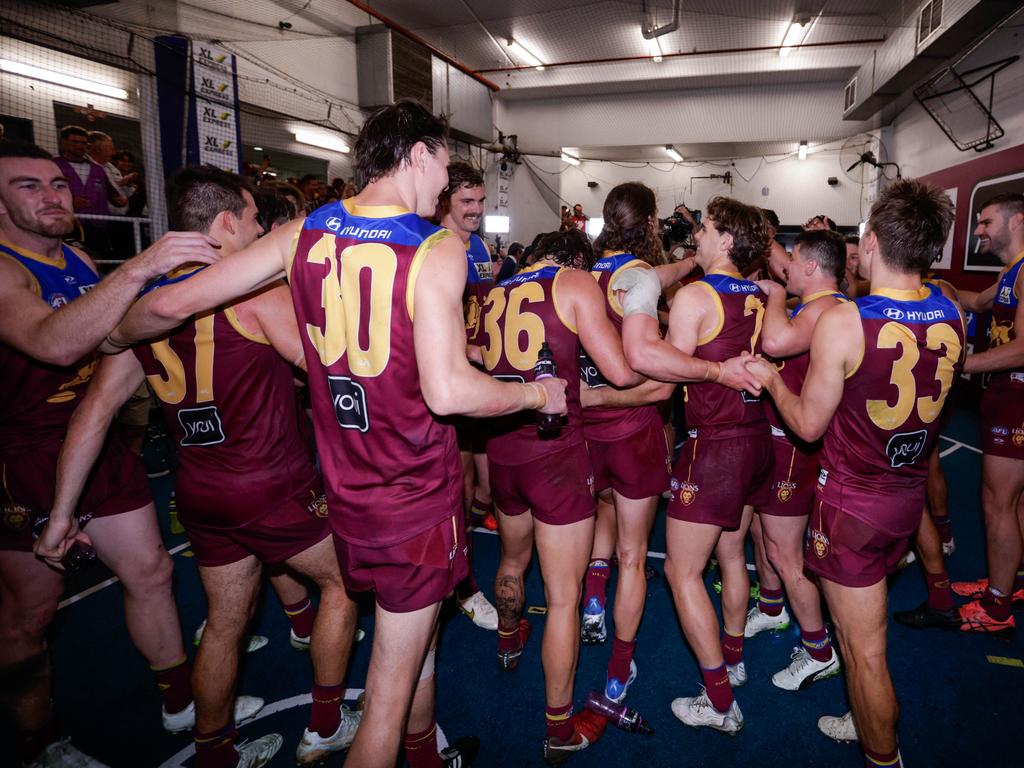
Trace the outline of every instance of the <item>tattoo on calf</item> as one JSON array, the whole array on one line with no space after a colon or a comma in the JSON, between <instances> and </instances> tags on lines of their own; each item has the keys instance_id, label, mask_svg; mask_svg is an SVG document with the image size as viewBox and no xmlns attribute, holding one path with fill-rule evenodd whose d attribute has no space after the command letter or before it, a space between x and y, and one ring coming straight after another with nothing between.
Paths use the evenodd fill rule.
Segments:
<instances>
[{"instance_id":1,"label":"tattoo on calf","mask_svg":"<svg viewBox=\"0 0 1024 768\"><path fill-rule=\"evenodd\" d=\"M524 583L522 577L510 575L498 577L495 590L496 594L496 607L500 622L506 626L517 623L522 615L524 604Z\"/></svg>"}]
</instances>

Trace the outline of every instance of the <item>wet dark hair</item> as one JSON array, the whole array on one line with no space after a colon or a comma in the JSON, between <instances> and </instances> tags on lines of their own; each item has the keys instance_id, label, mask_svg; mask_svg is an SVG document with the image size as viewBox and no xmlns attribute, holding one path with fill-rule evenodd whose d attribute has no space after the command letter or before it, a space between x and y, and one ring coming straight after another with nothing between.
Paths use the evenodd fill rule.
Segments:
<instances>
[{"instance_id":1,"label":"wet dark hair","mask_svg":"<svg viewBox=\"0 0 1024 768\"><path fill-rule=\"evenodd\" d=\"M992 197L983 203L980 210L990 206L999 206L1009 216L1020 214L1024 214L1024 194L1018 193L1004 193Z\"/></svg>"},{"instance_id":2,"label":"wet dark hair","mask_svg":"<svg viewBox=\"0 0 1024 768\"><path fill-rule=\"evenodd\" d=\"M278 188L262 186L253 192L254 200L258 210L258 220L265 233L269 233L275 225L283 224L294 218L293 206L285 195Z\"/></svg>"},{"instance_id":3,"label":"wet dark hair","mask_svg":"<svg viewBox=\"0 0 1024 768\"><path fill-rule=\"evenodd\" d=\"M877 237L882 261L889 267L903 274L919 274L928 268L941 254L954 218L954 207L948 195L937 187L915 179L900 179L890 184L881 194L872 207L867 228Z\"/></svg>"},{"instance_id":4,"label":"wet dark hair","mask_svg":"<svg viewBox=\"0 0 1024 768\"><path fill-rule=\"evenodd\" d=\"M780 221L776 212L772 209L761 208L760 210L770 225L772 227L777 230L780 225Z\"/></svg>"},{"instance_id":5,"label":"wet dark hair","mask_svg":"<svg viewBox=\"0 0 1024 768\"><path fill-rule=\"evenodd\" d=\"M394 172L406 162L414 145L420 142L424 143L432 154L447 143L448 121L442 116L435 116L420 102L410 99L400 99L393 104L376 110L364 123L356 140L354 151L363 186Z\"/></svg>"},{"instance_id":6,"label":"wet dark hair","mask_svg":"<svg viewBox=\"0 0 1024 768\"><path fill-rule=\"evenodd\" d=\"M536 259L549 258L561 266L587 270L591 270L596 260L595 249L588 236L577 228L571 230L552 232L544 235L536 246L533 253Z\"/></svg>"},{"instance_id":7,"label":"wet dark hair","mask_svg":"<svg viewBox=\"0 0 1024 768\"><path fill-rule=\"evenodd\" d=\"M621 251L629 253L653 266L665 263L666 259L659 236L650 222L651 217L656 216L657 206L655 194L650 188L640 182L629 182L615 186L607 195L603 207L604 228L593 245L598 253L606 251Z\"/></svg>"},{"instance_id":8,"label":"wet dark hair","mask_svg":"<svg viewBox=\"0 0 1024 768\"><path fill-rule=\"evenodd\" d=\"M720 232L732 235L733 243L729 256L738 272L745 274L752 263L758 258L763 256L770 245L769 226L767 219L759 208L742 203L735 199L719 196L712 199L707 205L707 217L714 220L715 228Z\"/></svg>"},{"instance_id":9,"label":"wet dark hair","mask_svg":"<svg viewBox=\"0 0 1024 768\"><path fill-rule=\"evenodd\" d=\"M856 235L848 235L844 237L844 243L851 245L859 245L860 237Z\"/></svg>"},{"instance_id":10,"label":"wet dark hair","mask_svg":"<svg viewBox=\"0 0 1024 768\"><path fill-rule=\"evenodd\" d=\"M843 237L837 233L829 230L807 230L798 234L794 242L794 252L798 245L801 249L801 254L804 259L815 261L825 274L834 277L837 281L844 278L846 266L846 243Z\"/></svg>"},{"instance_id":11,"label":"wet dark hair","mask_svg":"<svg viewBox=\"0 0 1024 768\"><path fill-rule=\"evenodd\" d=\"M451 196L461 187L470 187L483 186L485 182L482 172L470 164L462 161L457 161L449 164L448 168L449 184L441 193L441 197L446 200L450 200Z\"/></svg>"},{"instance_id":12,"label":"wet dark hair","mask_svg":"<svg viewBox=\"0 0 1024 768\"><path fill-rule=\"evenodd\" d=\"M0 142L0 159L5 158L15 158L40 159L53 160L53 155L37 145L28 142L11 140L4 140Z\"/></svg>"},{"instance_id":13,"label":"wet dark hair","mask_svg":"<svg viewBox=\"0 0 1024 768\"><path fill-rule=\"evenodd\" d=\"M250 189L241 176L208 165L196 167L184 167L175 172L166 182L166 195L171 228L180 231L207 232L218 214L226 210L239 217L247 205L242 192Z\"/></svg>"}]
</instances>

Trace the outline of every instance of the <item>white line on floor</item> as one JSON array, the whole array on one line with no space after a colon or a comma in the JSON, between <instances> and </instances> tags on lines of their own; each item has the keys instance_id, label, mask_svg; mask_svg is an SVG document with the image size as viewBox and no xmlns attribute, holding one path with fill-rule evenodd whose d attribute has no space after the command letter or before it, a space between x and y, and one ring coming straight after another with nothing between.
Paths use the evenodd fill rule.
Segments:
<instances>
[{"instance_id":1,"label":"white line on floor","mask_svg":"<svg viewBox=\"0 0 1024 768\"><path fill-rule=\"evenodd\" d=\"M58 605L58 610L63 609L119 581L117 577L113 576L86 589L62 601ZM190 546L190 542L187 541L181 544L168 551L170 555L174 555Z\"/></svg>"},{"instance_id":2,"label":"white line on floor","mask_svg":"<svg viewBox=\"0 0 1024 768\"><path fill-rule=\"evenodd\" d=\"M944 435L939 436L944 440L953 444L959 448L965 448L974 453L981 454L982 450L973 446L967 444Z\"/></svg>"}]
</instances>

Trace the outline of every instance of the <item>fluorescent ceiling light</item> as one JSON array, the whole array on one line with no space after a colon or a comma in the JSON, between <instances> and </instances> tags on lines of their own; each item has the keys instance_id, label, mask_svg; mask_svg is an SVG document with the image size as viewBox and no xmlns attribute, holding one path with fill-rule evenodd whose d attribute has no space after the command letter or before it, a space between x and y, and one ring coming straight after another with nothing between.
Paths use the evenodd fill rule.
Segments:
<instances>
[{"instance_id":1,"label":"fluorescent ceiling light","mask_svg":"<svg viewBox=\"0 0 1024 768\"><path fill-rule=\"evenodd\" d=\"M507 234L510 230L510 219L508 216L494 215L485 215L484 222L485 231L490 234Z\"/></svg>"},{"instance_id":2,"label":"fluorescent ceiling light","mask_svg":"<svg viewBox=\"0 0 1024 768\"><path fill-rule=\"evenodd\" d=\"M808 152L808 145L807 141L801 141L799 145L798 154L798 160L805 160L807 156Z\"/></svg>"},{"instance_id":3,"label":"fluorescent ceiling light","mask_svg":"<svg viewBox=\"0 0 1024 768\"><path fill-rule=\"evenodd\" d=\"M645 44L652 59L655 63L659 63L663 61L663 53L660 44L660 39L656 37L649 40L647 38L643 38ZM641 27L641 34L643 37L643 30Z\"/></svg>"},{"instance_id":4,"label":"fluorescent ceiling light","mask_svg":"<svg viewBox=\"0 0 1024 768\"><path fill-rule=\"evenodd\" d=\"M516 56L519 59L523 61L527 64L534 67L539 71L545 70L545 64L535 55L521 44L519 41L509 38L508 42L508 46Z\"/></svg>"},{"instance_id":5,"label":"fluorescent ceiling light","mask_svg":"<svg viewBox=\"0 0 1024 768\"><path fill-rule=\"evenodd\" d=\"M263 148L258 146L255 146L253 147L254 151L263 151Z\"/></svg>"},{"instance_id":6,"label":"fluorescent ceiling light","mask_svg":"<svg viewBox=\"0 0 1024 768\"><path fill-rule=\"evenodd\" d=\"M801 44L804 40L809 32L812 25L811 19L806 18L797 18L792 21L783 41L782 46L779 50L779 55L782 57L788 56L794 46Z\"/></svg>"},{"instance_id":7,"label":"fluorescent ceiling light","mask_svg":"<svg viewBox=\"0 0 1024 768\"><path fill-rule=\"evenodd\" d=\"M592 217L587 220L586 225L586 232L591 238L595 238L600 235L604 227L604 219L601 217Z\"/></svg>"},{"instance_id":8,"label":"fluorescent ceiling light","mask_svg":"<svg viewBox=\"0 0 1024 768\"><path fill-rule=\"evenodd\" d=\"M580 166L580 160L579 158L569 154L563 150L560 154L561 160L574 166Z\"/></svg>"},{"instance_id":9,"label":"fluorescent ceiling light","mask_svg":"<svg viewBox=\"0 0 1024 768\"><path fill-rule=\"evenodd\" d=\"M31 65L6 59L0 59L0 70L27 77L74 89L107 96L113 98L124 100L128 100L128 92L124 89L73 76L65 73L44 69Z\"/></svg>"},{"instance_id":10,"label":"fluorescent ceiling light","mask_svg":"<svg viewBox=\"0 0 1024 768\"><path fill-rule=\"evenodd\" d=\"M336 135L328 135L306 131L299 130L294 133L294 137L296 142L305 144L341 153L349 153L350 147Z\"/></svg>"},{"instance_id":11,"label":"fluorescent ceiling light","mask_svg":"<svg viewBox=\"0 0 1024 768\"><path fill-rule=\"evenodd\" d=\"M675 149L673 145L666 145L665 149L667 153L671 158L675 162L683 162L684 159L682 155Z\"/></svg>"}]
</instances>

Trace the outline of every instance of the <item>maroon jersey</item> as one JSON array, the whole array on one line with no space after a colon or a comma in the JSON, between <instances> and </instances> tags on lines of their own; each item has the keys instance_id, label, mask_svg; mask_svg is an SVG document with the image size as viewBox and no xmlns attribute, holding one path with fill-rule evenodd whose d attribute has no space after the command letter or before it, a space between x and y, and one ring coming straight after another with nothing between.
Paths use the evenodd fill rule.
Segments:
<instances>
[{"instance_id":1,"label":"maroon jersey","mask_svg":"<svg viewBox=\"0 0 1024 768\"><path fill-rule=\"evenodd\" d=\"M479 344L479 320L485 298L494 285L492 260L486 244L475 232L465 245L467 256L467 282L464 294L464 307L466 322L467 341L472 344Z\"/></svg>"},{"instance_id":2,"label":"maroon jersey","mask_svg":"<svg viewBox=\"0 0 1024 768\"><path fill-rule=\"evenodd\" d=\"M588 408L583 411L585 434L588 439L610 442L626 437L660 420L656 405L644 405L633 407L602 407ZM617 275L628 269L645 267L646 263L628 253L607 251L594 265L592 273L605 295L606 313L621 335L623 311L610 286ZM580 364L580 376L589 387L609 386L607 382L586 353L581 351Z\"/></svg>"},{"instance_id":3,"label":"maroon jersey","mask_svg":"<svg viewBox=\"0 0 1024 768\"><path fill-rule=\"evenodd\" d=\"M847 377L841 401L824 438L818 493L826 501L841 507L844 511L893 536L909 536L917 527L923 507L928 458L940 428L939 414L963 359L965 332L958 308L934 286L924 286L918 291L878 291L856 300L864 336L864 354L860 365Z\"/></svg>"},{"instance_id":4,"label":"maroon jersey","mask_svg":"<svg viewBox=\"0 0 1024 768\"><path fill-rule=\"evenodd\" d=\"M72 366L50 365L36 360L5 344L0 344L0 453L18 453L27 448L63 438L71 415L80 400L95 367L96 355L91 353ZM99 282L99 278L89 265L68 246L62 246L62 257L57 260L0 242L0 257L19 265L28 273L34 291L55 310L88 291Z\"/></svg>"},{"instance_id":5,"label":"maroon jersey","mask_svg":"<svg viewBox=\"0 0 1024 768\"><path fill-rule=\"evenodd\" d=\"M804 381L809 367L810 355L808 351L783 359L772 359L781 377L789 390L798 395L801 393ZM820 441L812 445L806 443L792 433L778 412L773 401L769 399L765 402L767 406L767 415L773 436L785 439L797 446L805 453L812 453L820 450ZM791 311L790 318L794 318L813 301L823 297L830 296L842 302L849 301L848 297L838 291L826 290L802 298L800 303Z\"/></svg>"},{"instance_id":6,"label":"maroon jersey","mask_svg":"<svg viewBox=\"0 0 1024 768\"><path fill-rule=\"evenodd\" d=\"M756 284L736 274L715 271L694 282L708 291L717 306L719 320L714 330L699 340L693 356L704 360L722 362L738 355L744 351L755 354L761 352L760 337L766 297ZM749 426L755 431L769 432L761 397L754 397L746 392L739 392L712 381L686 384L685 410L688 428Z\"/></svg>"},{"instance_id":7,"label":"maroon jersey","mask_svg":"<svg viewBox=\"0 0 1024 768\"><path fill-rule=\"evenodd\" d=\"M182 521L208 527L237 528L254 522L316 484L317 475L310 451L299 430L292 369L266 341L243 328L231 308L199 316L161 341L132 348L164 410L166 421L176 443L179 465L176 488Z\"/></svg>"},{"instance_id":8,"label":"maroon jersey","mask_svg":"<svg viewBox=\"0 0 1024 768\"><path fill-rule=\"evenodd\" d=\"M558 375L567 381L566 393L568 412L558 433L550 436L538 434L536 411L529 410L492 420L487 448L488 459L504 466L518 466L582 442L582 411L579 394L579 341L576 331L561 318L554 299L558 277L565 270L556 266L545 265L528 268L503 281L488 294L481 320L481 341L485 368L493 377L508 381L529 382L534 380L534 368L542 344L547 341L552 352Z\"/></svg>"},{"instance_id":9,"label":"maroon jersey","mask_svg":"<svg viewBox=\"0 0 1024 768\"><path fill-rule=\"evenodd\" d=\"M351 199L327 204L308 216L297 238L289 270L291 290L307 362L314 423L333 530L342 539L357 546L380 547L395 545L430 529L462 510L462 470L454 428L435 419L423 399L413 340L415 279L428 253L440 242L454 235L401 208L390 206L358 206Z\"/></svg>"}]
</instances>

